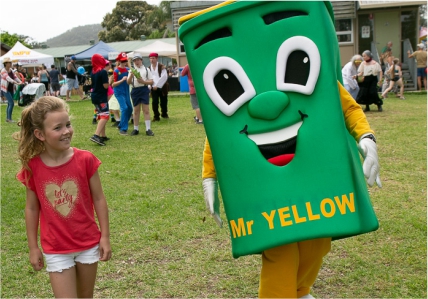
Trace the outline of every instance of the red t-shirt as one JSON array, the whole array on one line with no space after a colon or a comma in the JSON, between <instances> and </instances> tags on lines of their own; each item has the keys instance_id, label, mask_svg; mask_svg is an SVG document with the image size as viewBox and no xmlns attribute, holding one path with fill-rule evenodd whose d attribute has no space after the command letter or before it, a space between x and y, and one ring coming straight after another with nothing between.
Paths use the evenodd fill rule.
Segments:
<instances>
[{"instance_id":1,"label":"red t-shirt","mask_svg":"<svg viewBox=\"0 0 428 299\"><path fill-rule=\"evenodd\" d=\"M32 174L27 184L28 170L22 169L17 175L17 179L37 195L40 205L40 228L41 244L44 253L53 254L64 254L86 250L95 246L99 243L101 233L95 220L93 202L89 184L90 180L102 162L90 152L73 148L74 154L69 161L59 166L51 167L44 164L39 156L32 158L29 163Z\"/></svg>"}]
</instances>

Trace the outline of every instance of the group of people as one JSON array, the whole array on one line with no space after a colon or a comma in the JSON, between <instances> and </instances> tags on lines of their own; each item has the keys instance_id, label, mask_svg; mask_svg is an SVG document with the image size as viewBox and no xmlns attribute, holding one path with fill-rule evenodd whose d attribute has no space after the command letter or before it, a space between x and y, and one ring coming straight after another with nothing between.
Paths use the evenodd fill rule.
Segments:
<instances>
[{"instance_id":1,"label":"group of people","mask_svg":"<svg viewBox=\"0 0 428 299\"><path fill-rule=\"evenodd\" d=\"M379 84L382 80L382 75L383 75L380 64L375 61L372 54L368 49L360 55L358 54L353 56L349 62L342 68L342 76L345 89L346 89L359 104L366 105L365 111L370 111L370 105L373 104L377 105L379 112L383 110L382 106L383 102L378 94Z\"/></svg>"},{"instance_id":2,"label":"group of people","mask_svg":"<svg viewBox=\"0 0 428 299\"><path fill-rule=\"evenodd\" d=\"M37 67L35 73L34 71L33 76L30 81L32 83L40 83L44 84L45 88L45 95L60 96L60 87L61 89L60 81L64 79L63 75L59 72L55 65L51 65L50 72L45 65L40 66L42 67Z\"/></svg>"},{"instance_id":3,"label":"group of people","mask_svg":"<svg viewBox=\"0 0 428 299\"><path fill-rule=\"evenodd\" d=\"M396 97L404 100L404 86L402 70L400 60L392 55L392 42L388 42L386 46L381 50L380 63L374 60L373 55L368 49L361 54L354 55L346 65L342 69L342 75L345 88L359 104L366 106L364 111L370 111L370 105L374 104L378 106L378 111L383 111L383 99L387 98L389 92L393 90L396 85L400 89L396 93ZM422 90L421 83L423 79L425 90L426 90L427 53L423 44L417 44L418 50L411 54L408 51L408 57L416 59L417 64L418 90ZM379 90L381 87L381 94L379 97Z\"/></svg>"},{"instance_id":4,"label":"group of people","mask_svg":"<svg viewBox=\"0 0 428 299\"><path fill-rule=\"evenodd\" d=\"M154 136L154 132L151 129L151 122L160 121L160 118L169 118L168 111L168 74L165 66L158 62L158 53L152 53L149 55L150 63L149 67L144 66L142 56L136 52L132 58L132 64L128 58L127 54L122 52L116 58L116 67L112 69L109 61L104 59L100 54L94 54L92 58L92 64L93 68L91 76L92 88L91 98L96 110L97 116L99 120L95 134L89 140L103 146L109 138L105 134L105 129L106 123L109 118L109 111L114 115L115 121L114 126L116 126L120 135L128 135L128 128L131 117L133 117L133 129L130 134L132 137L138 135L140 131L140 116L142 111L147 136ZM152 98L153 121L151 118L149 109L150 94Z\"/></svg>"}]
</instances>

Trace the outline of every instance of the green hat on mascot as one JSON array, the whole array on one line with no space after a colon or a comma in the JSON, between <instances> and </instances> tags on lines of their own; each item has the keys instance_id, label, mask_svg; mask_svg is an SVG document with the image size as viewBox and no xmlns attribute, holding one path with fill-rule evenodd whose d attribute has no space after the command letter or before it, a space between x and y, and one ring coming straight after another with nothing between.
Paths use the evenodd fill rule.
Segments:
<instances>
[{"instance_id":1,"label":"green hat on mascot","mask_svg":"<svg viewBox=\"0 0 428 299\"><path fill-rule=\"evenodd\" d=\"M343 238L377 230L378 222L371 204L356 144L345 125L337 82L342 82L338 43L334 26L332 6L330 2L286 1L230 1L180 19L179 38L184 44L208 138L210 145L232 240L232 252L234 257L257 253L269 248L304 240L326 237Z\"/></svg>"}]
</instances>

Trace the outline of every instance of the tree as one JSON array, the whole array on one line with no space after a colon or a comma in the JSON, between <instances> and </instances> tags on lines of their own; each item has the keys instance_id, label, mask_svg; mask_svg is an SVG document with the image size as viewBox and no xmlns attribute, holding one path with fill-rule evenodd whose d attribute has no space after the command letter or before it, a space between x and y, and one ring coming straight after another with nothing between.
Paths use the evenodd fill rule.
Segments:
<instances>
[{"instance_id":1,"label":"tree","mask_svg":"<svg viewBox=\"0 0 428 299\"><path fill-rule=\"evenodd\" d=\"M150 36L154 30L155 31L164 32L166 28L166 21L169 15L170 15L169 4L161 4L160 8L155 5L151 5L144 1L118 1L116 6L111 13L106 14L101 25L105 30L99 32L98 36L100 40L107 42L111 42L133 40L139 40L141 35Z\"/></svg>"},{"instance_id":2,"label":"tree","mask_svg":"<svg viewBox=\"0 0 428 299\"><path fill-rule=\"evenodd\" d=\"M0 37L1 43L7 44L8 46L13 47L16 43L18 41L24 45L29 48L33 48L32 44L30 44L26 42L33 39L27 36L15 34L10 34L6 31L1 31Z\"/></svg>"}]
</instances>

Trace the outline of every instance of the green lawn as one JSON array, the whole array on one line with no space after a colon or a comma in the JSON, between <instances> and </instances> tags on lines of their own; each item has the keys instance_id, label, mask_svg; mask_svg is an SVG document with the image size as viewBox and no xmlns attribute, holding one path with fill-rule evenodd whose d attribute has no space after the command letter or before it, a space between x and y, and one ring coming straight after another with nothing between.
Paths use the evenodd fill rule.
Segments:
<instances>
[{"instance_id":1,"label":"green lawn","mask_svg":"<svg viewBox=\"0 0 428 299\"><path fill-rule=\"evenodd\" d=\"M96 298L175 297L257 297L260 266L260 255L232 259L228 227L219 229L206 210L201 187L201 161L205 135L203 126L195 125L188 96L169 96L169 119L151 124L155 135L121 136L108 123L107 134L111 139L104 148L88 140L96 128L92 123L93 107L89 101L71 101L70 106L74 131L73 146L92 151L103 163L99 170L109 206L113 259L106 263L100 263L95 292ZM426 178L427 102L426 93L406 94L406 100L391 98L385 99L384 112L368 112L367 117L377 135L381 165L382 190L376 187L370 189L371 198L380 223L380 229L372 233L333 242L331 253L327 257L311 294L319 298L427 298L426 192L427 184ZM25 189L14 177L20 166L16 155L17 143L11 136L19 127L5 122L6 105L1 105L1 298L53 297L46 270L35 272L29 264L24 219ZM22 108L15 105L13 119L18 120Z\"/></svg>"}]
</instances>

